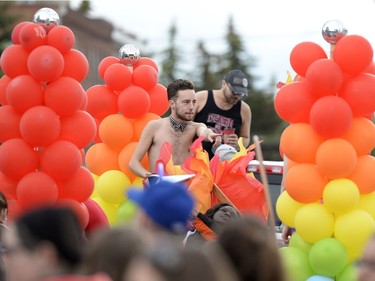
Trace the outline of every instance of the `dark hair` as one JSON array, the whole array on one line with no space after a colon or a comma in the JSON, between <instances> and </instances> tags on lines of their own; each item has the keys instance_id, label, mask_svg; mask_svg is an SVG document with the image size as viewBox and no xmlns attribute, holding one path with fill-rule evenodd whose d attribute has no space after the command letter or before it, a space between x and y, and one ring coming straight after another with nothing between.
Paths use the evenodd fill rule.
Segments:
<instances>
[{"instance_id":1,"label":"dark hair","mask_svg":"<svg viewBox=\"0 0 375 281\"><path fill-rule=\"evenodd\" d=\"M241 281L284 281L285 278L278 247L273 229L268 228L264 221L254 215L247 215L247 216L232 220L227 223L220 234L217 240L227 254L239 276Z\"/></svg>"},{"instance_id":2,"label":"dark hair","mask_svg":"<svg viewBox=\"0 0 375 281\"><path fill-rule=\"evenodd\" d=\"M0 210L4 209L8 209L8 205L7 200L5 196L1 191L0 193Z\"/></svg>"},{"instance_id":3,"label":"dark hair","mask_svg":"<svg viewBox=\"0 0 375 281\"><path fill-rule=\"evenodd\" d=\"M181 90L185 90L189 89L194 90L194 83L189 80L181 79L177 79L169 84L167 88L168 98L168 100L171 100L176 98L177 92Z\"/></svg>"},{"instance_id":4,"label":"dark hair","mask_svg":"<svg viewBox=\"0 0 375 281\"><path fill-rule=\"evenodd\" d=\"M234 207L230 204L226 203L219 203L215 205L210 208L206 211L205 216L211 219L213 219L214 216L217 211L221 209L219 208L225 207L223 206L227 206ZM235 212L239 215L237 211Z\"/></svg>"},{"instance_id":5,"label":"dark hair","mask_svg":"<svg viewBox=\"0 0 375 281\"><path fill-rule=\"evenodd\" d=\"M77 217L72 210L64 207L51 206L33 210L28 213L26 213L15 220L15 228L21 244L25 248L31 251L38 247L42 243L46 241L50 242L55 248L61 262L73 268L81 259L83 248L83 243L82 230Z\"/></svg>"}]
</instances>

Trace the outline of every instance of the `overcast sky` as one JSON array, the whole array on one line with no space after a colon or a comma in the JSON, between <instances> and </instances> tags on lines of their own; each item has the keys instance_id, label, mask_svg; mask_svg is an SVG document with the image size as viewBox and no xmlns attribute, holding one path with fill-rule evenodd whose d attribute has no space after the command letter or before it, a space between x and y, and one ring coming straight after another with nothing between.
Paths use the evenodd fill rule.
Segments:
<instances>
[{"instance_id":1,"label":"overcast sky","mask_svg":"<svg viewBox=\"0 0 375 281\"><path fill-rule=\"evenodd\" d=\"M136 34L139 38L149 40L149 46L156 51L162 49L166 44L168 29L174 21L178 28L177 41L178 46L185 50L185 55L189 59L194 57L194 48L198 40L203 40L210 51L224 51L224 38L229 16L233 17L236 31L242 38L248 53L257 59L257 66L253 70L254 74L262 78L256 83L260 88L269 83L273 76L278 81L285 81L287 69L294 74L289 62L289 55L294 46L305 41L312 41L322 46L329 54L329 44L323 39L321 32L323 25L330 20L340 20L348 30L348 34L362 35L375 47L375 0L239 0L159 0L155 1L147 0L128 1L124 0L92 0L92 16L104 18L111 21L116 25ZM73 0L71 5L75 7L81 0Z\"/></svg>"}]
</instances>

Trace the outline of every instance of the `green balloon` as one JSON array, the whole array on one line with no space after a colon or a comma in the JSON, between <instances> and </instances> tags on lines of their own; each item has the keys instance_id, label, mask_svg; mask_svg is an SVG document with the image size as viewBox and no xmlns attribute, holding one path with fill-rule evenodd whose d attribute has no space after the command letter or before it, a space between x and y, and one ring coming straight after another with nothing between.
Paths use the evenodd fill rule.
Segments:
<instances>
[{"instance_id":1,"label":"green balloon","mask_svg":"<svg viewBox=\"0 0 375 281\"><path fill-rule=\"evenodd\" d=\"M289 244L290 247L294 247L299 249L306 253L307 254L309 253L310 249L312 246L312 244L307 242L300 236L298 232L294 232L290 239Z\"/></svg>"},{"instance_id":2,"label":"green balloon","mask_svg":"<svg viewBox=\"0 0 375 281\"><path fill-rule=\"evenodd\" d=\"M356 281L358 280L358 276L357 267L354 265L356 264L350 263L352 264L348 264L336 277L336 281Z\"/></svg>"},{"instance_id":3,"label":"green balloon","mask_svg":"<svg viewBox=\"0 0 375 281\"><path fill-rule=\"evenodd\" d=\"M348 254L345 248L341 242L334 238L325 238L320 240L313 244L308 255L311 267L317 274L330 277L333 277L340 273L344 268L348 261Z\"/></svg>"},{"instance_id":4,"label":"green balloon","mask_svg":"<svg viewBox=\"0 0 375 281\"><path fill-rule=\"evenodd\" d=\"M286 280L295 281L305 281L311 276L315 274L311 268L309 263L308 256L305 252L297 248L288 246L290 247L283 247L278 250L281 256L284 269L288 278Z\"/></svg>"},{"instance_id":5,"label":"green balloon","mask_svg":"<svg viewBox=\"0 0 375 281\"><path fill-rule=\"evenodd\" d=\"M132 222L134 218L137 211L137 205L131 201L129 200L127 200L119 206L117 210L117 215L118 223L121 224L126 224Z\"/></svg>"}]
</instances>

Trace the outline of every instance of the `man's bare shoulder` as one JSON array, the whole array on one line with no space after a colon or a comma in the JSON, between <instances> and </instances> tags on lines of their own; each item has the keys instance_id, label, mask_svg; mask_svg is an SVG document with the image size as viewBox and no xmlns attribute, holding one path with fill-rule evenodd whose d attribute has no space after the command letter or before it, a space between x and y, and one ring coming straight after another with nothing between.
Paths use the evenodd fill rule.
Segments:
<instances>
[{"instance_id":1,"label":"man's bare shoulder","mask_svg":"<svg viewBox=\"0 0 375 281\"><path fill-rule=\"evenodd\" d=\"M250 112L251 110L250 106L245 102L241 100L241 111L243 111Z\"/></svg>"},{"instance_id":2,"label":"man's bare shoulder","mask_svg":"<svg viewBox=\"0 0 375 281\"><path fill-rule=\"evenodd\" d=\"M165 122L164 119L166 118L162 118L158 119L152 120L147 123L146 128L148 128L150 130L154 130L160 128L161 125Z\"/></svg>"}]
</instances>

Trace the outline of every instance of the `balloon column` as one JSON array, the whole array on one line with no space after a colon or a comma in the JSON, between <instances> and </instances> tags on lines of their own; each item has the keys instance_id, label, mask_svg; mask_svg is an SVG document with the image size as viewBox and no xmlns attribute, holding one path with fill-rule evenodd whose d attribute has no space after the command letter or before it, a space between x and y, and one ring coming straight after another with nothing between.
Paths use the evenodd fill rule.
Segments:
<instances>
[{"instance_id":1,"label":"balloon column","mask_svg":"<svg viewBox=\"0 0 375 281\"><path fill-rule=\"evenodd\" d=\"M22 22L16 25L12 32L12 44L5 49L0 60L1 68L5 75L0 80L0 155L0 189L7 197L10 203L10 215L28 210L43 204L66 204L76 210L84 226L88 221L87 209L82 202L88 199L94 188L94 181L90 171L83 166L83 149L94 139L96 132L95 120L85 110L87 102L86 94L80 83L88 74L88 61L82 53L74 48L75 36L69 28L59 24L59 17L56 12L48 8L43 8L36 12L33 22Z\"/></svg>"},{"instance_id":2,"label":"balloon column","mask_svg":"<svg viewBox=\"0 0 375 281\"><path fill-rule=\"evenodd\" d=\"M345 35L347 30L337 26L337 22L328 22L323 30L323 34L335 45L332 54L332 59L328 58L320 46L312 42L303 42L295 46L290 55L290 64L298 75L295 81L280 88L275 98L275 108L279 116L290 124L281 134L280 147L289 164L285 180L286 190L279 197L276 205L277 213L283 223L296 229L288 246L279 250L283 256L292 280L298 281L307 279L322 280L326 278L334 278L339 281L354 280L354 270L353 263L361 254L364 244L374 230L375 206L375 158L370 154L375 145L375 128L372 119L375 108L375 77L372 66L373 50L370 44L364 37L357 35ZM335 23L335 28L329 25Z\"/></svg>"},{"instance_id":3,"label":"balloon column","mask_svg":"<svg viewBox=\"0 0 375 281\"><path fill-rule=\"evenodd\" d=\"M105 81L105 85L95 85L87 90L88 101L87 110L96 120L99 129L95 144L87 151L85 159L87 167L96 177L95 191L92 197L105 211L109 220L112 224L122 221L127 221L135 209L131 202L126 200L125 189L131 185L142 186L142 180L135 175L128 167L129 160L136 146L145 125L151 120L157 119L167 111L169 107L166 88L158 83L158 66L152 59L145 57L140 57L139 49L131 44L126 44L119 50L119 58L111 56L103 58L98 67L98 72L101 78ZM146 156L143 160L144 167L148 167L148 160Z\"/></svg>"}]
</instances>

